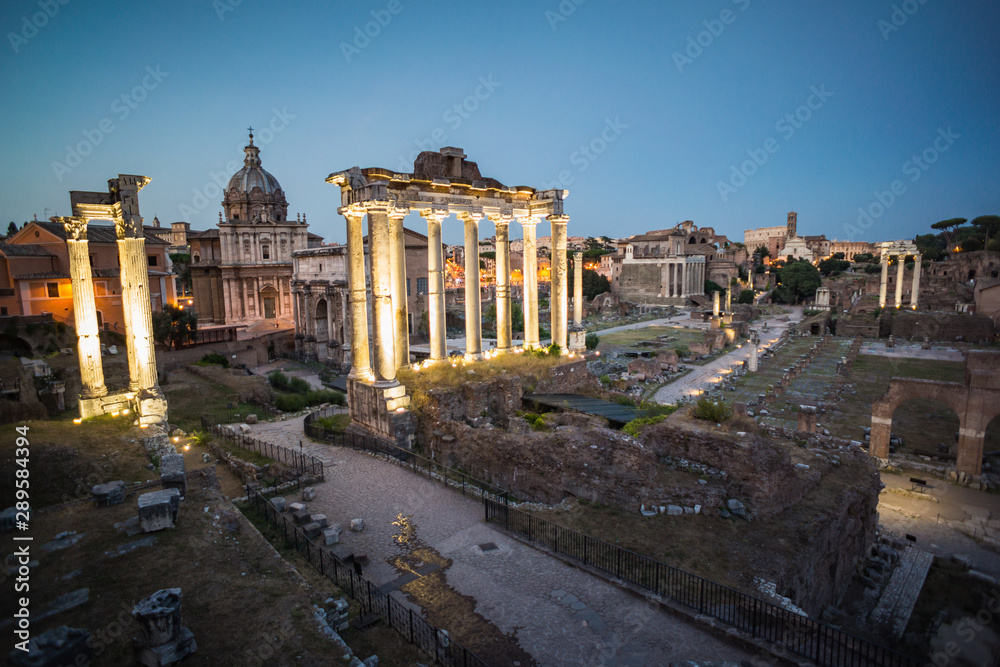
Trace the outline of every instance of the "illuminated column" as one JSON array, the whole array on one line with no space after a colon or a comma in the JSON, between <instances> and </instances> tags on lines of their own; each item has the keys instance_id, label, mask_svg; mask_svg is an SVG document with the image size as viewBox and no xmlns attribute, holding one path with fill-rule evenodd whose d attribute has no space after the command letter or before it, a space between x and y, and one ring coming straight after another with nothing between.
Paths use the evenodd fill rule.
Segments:
<instances>
[{"instance_id":1,"label":"illuminated column","mask_svg":"<svg viewBox=\"0 0 1000 667\"><path fill-rule=\"evenodd\" d=\"M583 265L582 252L578 251L574 253L574 297L573 295L574 307L573 320L576 325L581 325L583 320Z\"/></svg>"},{"instance_id":2,"label":"illuminated column","mask_svg":"<svg viewBox=\"0 0 1000 667\"><path fill-rule=\"evenodd\" d=\"M538 295L537 272L537 251L536 228L537 222L535 218L528 217L520 220L523 231L523 300L524 322L524 347L539 347L538 324Z\"/></svg>"},{"instance_id":3,"label":"illuminated column","mask_svg":"<svg viewBox=\"0 0 1000 667\"><path fill-rule=\"evenodd\" d=\"M120 276L123 310L126 314L126 338L131 344L129 348L130 374L134 357L134 375L130 375L130 389L159 394L152 327L152 318L148 279L148 268L141 217L127 214L116 221L120 267Z\"/></svg>"},{"instance_id":4,"label":"illuminated column","mask_svg":"<svg viewBox=\"0 0 1000 667\"><path fill-rule=\"evenodd\" d=\"M922 257L919 253L915 255L915 259L913 272L911 294L911 305L912 309L916 310L918 303L918 294L920 281L920 277L922 269Z\"/></svg>"},{"instance_id":5,"label":"illuminated column","mask_svg":"<svg viewBox=\"0 0 1000 667\"><path fill-rule=\"evenodd\" d=\"M102 366L99 331L89 255L89 244L87 238L87 222L84 218L68 217L59 217L52 220L63 224L67 235L67 241L74 313L74 322L78 339L78 354L81 377L83 398L93 398L107 395Z\"/></svg>"},{"instance_id":6,"label":"illuminated column","mask_svg":"<svg viewBox=\"0 0 1000 667\"><path fill-rule=\"evenodd\" d=\"M720 297L718 291L713 291L713 317L718 318L720 313Z\"/></svg>"},{"instance_id":7,"label":"illuminated column","mask_svg":"<svg viewBox=\"0 0 1000 667\"><path fill-rule=\"evenodd\" d=\"M552 246L551 297L551 322L552 342L557 344L564 352L567 348L568 332L568 268L567 245L567 226L569 217L565 215L549 215L548 219L551 225Z\"/></svg>"},{"instance_id":8,"label":"illuminated column","mask_svg":"<svg viewBox=\"0 0 1000 667\"><path fill-rule=\"evenodd\" d=\"M507 350L511 347L512 334L511 319L510 278L509 239L509 218L495 217L494 221L496 230L496 306L497 318L496 322L497 332L497 348L502 351Z\"/></svg>"},{"instance_id":9,"label":"illuminated column","mask_svg":"<svg viewBox=\"0 0 1000 667\"><path fill-rule=\"evenodd\" d=\"M428 275L429 279L428 292L428 315L430 346L430 359L435 362L447 358L446 338L444 259L441 225L448 212L425 210L420 213L427 221L428 235Z\"/></svg>"},{"instance_id":10,"label":"illuminated column","mask_svg":"<svg viewBox=\"0 0 1000 667\"><path fill-rule=\"evenodd\" d=\"M408 340L409 336L406 282L405 243L403 229L403 219L409 210L393 208L389 213L389 241L391 293L394 327L394 355L397 369L409 364L409 353Z\"/></svg>"},{"instance_id":11,"label":"illuminated column","mask_svg":"<svg viewBox=\"0 0 1000 667\"><path fill-rule=\"evenodd\" d=\"M362 225L365 212L363 208L345 207L338 211L346 217L347 236L348 282L351 326L350 335L351 369L348 376L352 379L361 380L372 380L369 346L366 285Z\"/></svg>"},{"instance_id":12,"label":"illuminated column","mask_svg":"<svg viewBox=\"0 0 1000 667\"><path fill-rule=\"evenodd\" d=\"M399 385L396 376L393 306L392 302L391 263L388 212L388 202L379 201L368 204L369 265L373 299L372 313L373 325L375 386L387 387Z\"/></svg>"},{"instance_id":13,"label":"illuminated column","mask_svg":"<svg viewBox=\"0 0 1000 667\"><path fill-rule=\"evenodd\" d=\"M895 296L895 304L896 308L900 308L902 304L903 285L905 265L905 256L901 254L897 256L897 264L898 262Z\"/></svg>"},{"instance_id":14,"label":"illuminated column","mask_svg":"<svg viewBox=\"0 0 1000 667\"><path fill-rule=\"evenodd\" d=\"M748 360L748 372L757 372L758 368L758 352L760 339L759 338L759 334L757 330L751 330L750 335L750 352Z\"/></svg>"},{"instance_id":15,"label":"illuminated column","mask_svg":"<svg viewBox=\"0 0 1000 667\"><path fill-rule=\"evenodd\" d=\"M884 308L886 304L887 292L888 268L888 255L883 254L881 258L881 273L879 299L879 307Z\"/></svg>"},{"instance_id":16,"label":"illuminated column","mask_svg":"<svg viewBox=\"0 0 1000 667\"><path fill-rule=\"evenodd\" d=\"M734 287L731 279L726 292L726 303L725 312L730 313L732 312L732 307L731 309L732 301L732 294Z\"/></svg>"},{"instance_id":17,"label":"illuminated column","mask_svg":"<svg viewBox=\"0 0 1000 667\"><path fill-rule=\"evenodd\" d=\"M482 358L481 324L481 298L479 252L478 221L482 218L482 213L469 213L463 212L458 216L464 221L465 269L465 313L466 349L465 358L469 360L477 360Z\"/></svg>"}]
</instances>

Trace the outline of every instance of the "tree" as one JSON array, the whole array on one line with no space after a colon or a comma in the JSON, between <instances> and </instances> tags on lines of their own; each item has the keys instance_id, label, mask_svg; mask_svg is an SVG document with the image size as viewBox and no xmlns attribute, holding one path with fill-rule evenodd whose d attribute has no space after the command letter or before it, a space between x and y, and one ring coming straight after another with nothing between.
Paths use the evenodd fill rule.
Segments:
<instances>
[{"instance_id":1,"label":"tree","mask_svg":"<svg viewBox=\"0 0 1000 667\"><path fill-rule=\"evenodd\" d=\"M760 258L769 257L770 253L768 247L764 245L760 245L755 249L753 254L760 257Z\"/></svg>"},{"instance_id":2,"label":"tree","mask_svg":"<svg viewBox=\"0 0 1000 667\"><path fill-rule=\"evenodd\" d=\"M972 220L972 225L981 230L984 235L983 246L988 247L990 242L990 238L995 237L1000 229L1000 216L994 215L983 215Z\"/></svg>"},{"instance_id":3,"label":"tree","mask_svg":"<svg viewBox=\"0 0 1000 667\"><path fill-rule=\"evenodd\" d=\"M813 295L822 283L819 270L809 262L791 262L779 271L779 281L786 291L790 301L796 303L809 296Z\"/></svg>"},{"instance_id":4,"label":"tree","mask_svg":"<svg viewBox=\"0 0 1000 667\"><path fill-rule=\"evenodd\" d=\"M704 283L704 293L708 295L714 292L719 292L720 296L724 296L727 291L726 289L712 280L706 279Z\"/></svg>"},{"instance_id":5,"label":"tree","mask_svg":"<svg viewBox=\"0 0 1000 667\"><path fill-rule=\"evenodd\" d=\"M818 264L818 268L823 276L827 276L832 273L845 271L850 268L851 262L841 259L830 258L822 260Z\"/></svg>"},{"instance_id":6,"label":"tree","mask_svg":"<svg viewBox=\"0 0 1000 667\"><path fill-rule=\"evenodd\" d=\"M942 234L924 234L915 236L914 242L918 249L925 258L932 261L939 260L943 258L948 248Z\"/></svg>"},{"instance_id":7,"label":"tree","mask_svg":"<svg viewBox=\"0 0 1000 667\"><path fill-rule=\"evenodd\" d=\"M838 260L844 260L846 257L845 253L841 252L837 252L832 255L831 259Z\"/></svg>"},{"instance_id":8,"label":"tree","mask_svg":"<svg viewBox=\"0 0 1000 667\"><path fill-rule=\"evenodd\" d=\"M855 253L852 258L854 262L859 263L868 263L873 261L873 257L872 253Z\"/></svg>"},{"instance_id":9,"label":"tree","mask_svg":"<svg viewBox=\"0 0 1000 667\"><path fill-rule=\"evenodd\" d=\"M585 250L603 250L603 245L599 239L592 237L587 237L585 241Z\"/></svg>"},{"instance_id":10,"label":"tree","mask_svg":"<svg viewBox=\"0 0 1000 667\"><path fill-rule=\"evenodd\" d=\"M738 299L738 304L753 304L754 302L755 294L753 290L749 289L745 289L740 292Z\"/></svg>"},{"instance_id":11,"label":"tree","mask_svg":"<svg viewBox=\"0 0 1000 667\"><path fill-rule=\"evenodd\" d=\"M161 312L153 313L152 319L154 340L158 343L173 347L181 345L185 342L193 342L197 336L197 318L194 312L167 303Z\"/></svg>"},{"instance_id":12,"label":"tree","mask_svg":"<svg viewBox=\"0 0 1000 667\"><path fill-rule=\"evenodd\" d=\"M583 273L583 293L585 298L589 300L594 298L599 294L610 292L611 288L610 282L607 278L593 270L584 268ZM570 262L567 274L567 278L571 293L574 285L574 262Z\"/></svg>"},{"instance_id":13,"label":"tree","mask_svg":"<svg viewBox=\"0 0 1000 667\"><path fill-rule=\"evenodd\" d=\"M951 249L953 239L954 229L964 224L968 220L964 218L951 218L953 219L943 220L932 224L930 228L942 231L944 235L944 239L947 247Z\"/></svg>"}]
</instances>

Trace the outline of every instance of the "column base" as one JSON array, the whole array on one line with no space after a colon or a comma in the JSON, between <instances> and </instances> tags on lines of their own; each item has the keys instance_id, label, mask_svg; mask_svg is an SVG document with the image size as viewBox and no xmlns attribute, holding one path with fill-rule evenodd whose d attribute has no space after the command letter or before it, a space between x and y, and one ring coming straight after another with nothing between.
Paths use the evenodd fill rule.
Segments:
<instances>
[{"instance_id":1,"label":"column base","mask_svg":"<svg viewBox=\"0 0 1000 667\"><path fill-rule=\"evenodd\" d=\"M586 330L582 328L571 327L568 333L568 351L576 353L584 353L586 350Z\"/></svg>"},{"instance_id":2,"label":"column base","mask_svg":"<svg viewBox=\"0 0 1000 667\"><path fill-rule=\"evenodd\" d=\"M159 387L155 387L140 392L138 398L139 423L149 426L158 425L167 423L167 415L168 405L165 397Z\"/></svg>"},{"instance_id":3,"label":"column base","mask_svg":"<svg viewBox=\"0 0 1000 667\"><path fill-rule=\"evenodd\" d=\"M416 432L416 423L408 407L411 402L404 385L398 383L391 387L380 387L373 383L349 379L347 383L349 409L353 425L381 439L390 441L397 446L410 449Z\"/></svg>"},{"instance_id":4,"label":"column base","mask_svg":"<svg viewBox=\"0 0 1000 667\"><path fill-rule=\"evenodd\" d=\"M486 359L485 353L481 352L476 353L466 352L463 357L465 361L470 362L481 361Z\"/></svg>"},{"instance_id":5,"label":"column base","mask_svg":"<svg viewBox=\"0 0 1000 667\"><path fill-rule=\"evenodd\" d=\"M120 413L124 411L137 409L134 393L128 392L114 394L106 394L102 396L92 397L81 396L79 402L80 418L85 419L110 414Z\"/></svg>"}]
</instances>

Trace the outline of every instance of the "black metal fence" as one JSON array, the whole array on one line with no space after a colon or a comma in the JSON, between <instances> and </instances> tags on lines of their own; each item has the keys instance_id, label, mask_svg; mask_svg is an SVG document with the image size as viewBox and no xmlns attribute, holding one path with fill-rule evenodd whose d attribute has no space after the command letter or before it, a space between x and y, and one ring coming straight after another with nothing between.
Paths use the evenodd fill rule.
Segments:
<instances>
[{"instance_id":1,"label":"black metal fence","mask_svg":"<svg viewBox=\"0 0 1000 667\"><path fill-rule=\"evenodd\" d=\"M833 667L875 666L880 667L916 667L920 662L883 646L685 571L548 521L512 507L502 499L484 497L486 520L564 555L706 615L713 617L758 638L763 639L822 665Z\"/></svg>"},{"instance_id":2,"label":"black metal fence","mask_svg":"<svg viewBox=\"0 0 1000 667\"><path fill-rule=\"evenodd\" d=\"M371 436L354 433L342 433L323 428L314 423L319 419L341 413L333 408L323 408L304 417L304 431L307 436L320 441L335 445L349 447L369 452L379 456L384 456L387 460L408 468L427 477L460 491L465 495L496 498L505 501L510 497L506 490L450 467L442 465L422 455Z\"/></svg>"},{"instance_id":3,"label":"black metal fence","mask_svg":"<svg viewBox=\"0 0 1000 667\"><path fill-rule=\"evenodd\" d=\"M304 532L256 491L248 488L247 493L249 505L264 518L267 523L283 534L284 538L324 576L361 604L364 610L378 615L391 627L433 659L434 663L451 667L487 666L486 662L468 650L451 640L448 634L430 624L411 608L405 607L342 561L307 537Z\"/></svg>"},{"instance_id":4,"label":"black metal fence","mask_svg":"<svg viewBox=\"0 0 1000 667\"><path fill-rule=\"evenodd\" d=\"M294 449L271 443L234 431L235 427L224 426L212 423L203 416L201 420L203 429L215 435L230 441L236 446L252 451L294 468L300 472L314 476L325 480L323 462L317 458Z\"/></svg>"}]
</instances>

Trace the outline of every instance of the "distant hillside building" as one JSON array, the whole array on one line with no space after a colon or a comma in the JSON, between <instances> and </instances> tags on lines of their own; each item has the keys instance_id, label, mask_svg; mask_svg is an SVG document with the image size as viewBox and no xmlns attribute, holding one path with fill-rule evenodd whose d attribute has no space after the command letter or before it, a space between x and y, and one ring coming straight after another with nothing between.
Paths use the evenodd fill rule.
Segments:
<instances>
[{"instance_id":1,"label":"distant hillside building","mask_svg":"<svg viewBox=\"0 0 1000 667\"><path fill-rule=\"evenodd\" d=\"M200 323L210 325L256 322L263 319L281 320L290 327L293 323L292 279L293 275L292 252L322 245L322 237L308 233L305 217L290 221L287 216L288 203L277 179L262 168L258 150L251 133L249 143L245 148L244 167L233 175L226 188L218 228L202 232L185 231L191 248L192 262L190 266L194 304Z\"/></svg>"},{"instance_id":2,"label":"distant hillside building","mask_svg":"<svg viewBox=\"0 0 1000 667\"><path fill-rule=\"evenodd\" d=\"M814 261L828 257L831 253L831 243L824 235L800 237L797 233L797 212L788 212L786 225L744 230L744 242L747 247L748 252L752 254L760 246L766 247L772 259L784 258L790 255L797 259L805 259L809 261Z\"/></svg>"},{"instance_id":3,"label":"distant hillside building","mask_svg":"<svg viewBox=\"0 0 1000 667\"><path fill-rule=\"evenodd\" d=\"M686 221L670 229L654 231L620 240L616 254L602 256L601 261L605 271L609 268L612 290L620 299L637 303L672 305L686 305L703 300L705 280L712 280L725 288L731 278L738 276L738 267L745 259L745 251L732 245L724 235L717 235L711 227L698 228L692 221Z\"/></svg>"}]
</instances>

